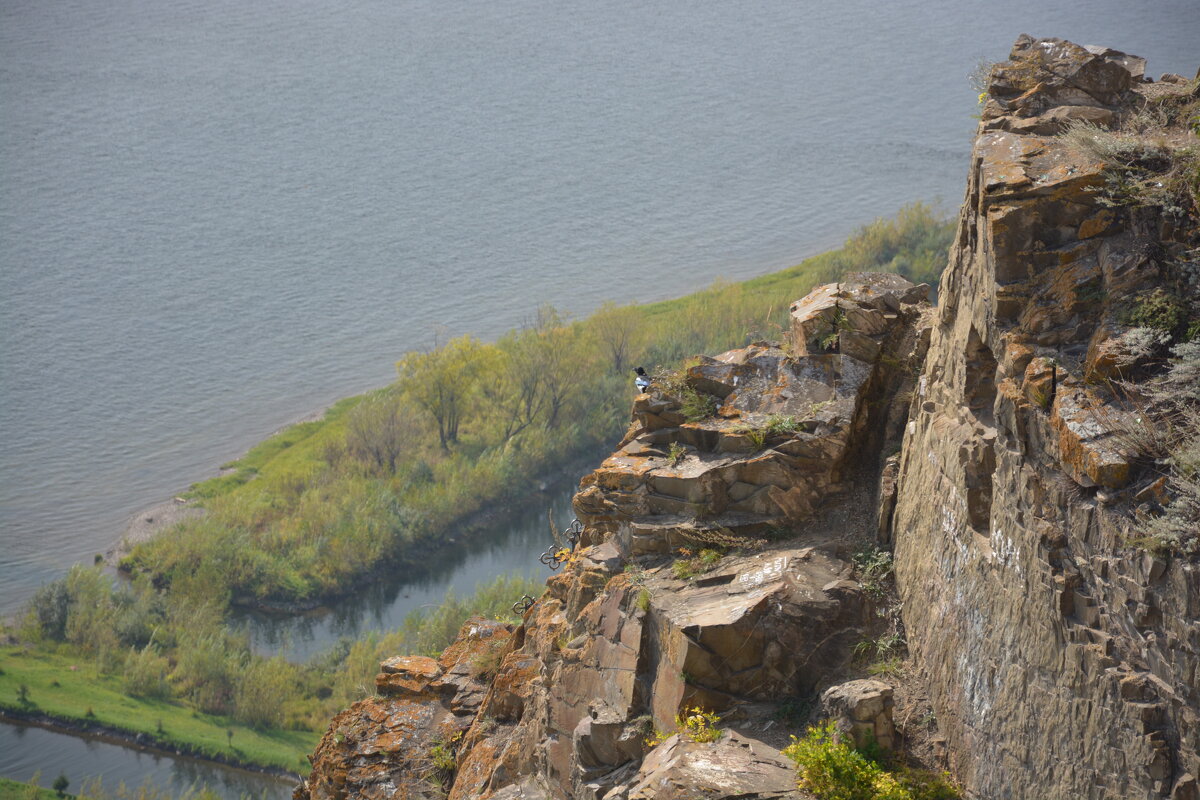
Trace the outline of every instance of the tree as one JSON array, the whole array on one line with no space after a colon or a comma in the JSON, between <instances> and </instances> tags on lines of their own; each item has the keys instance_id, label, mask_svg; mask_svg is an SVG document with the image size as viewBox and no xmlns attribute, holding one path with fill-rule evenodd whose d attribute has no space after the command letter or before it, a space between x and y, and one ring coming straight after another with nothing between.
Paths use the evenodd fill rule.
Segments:
<instances>
[{"instance_id":1,"label":"tree","mask_svg":"<svg viewBox=\"0 0 1200 800\"><path fill-rule=\"evenodd\" d=\"M394 474L398 460L418 439L420 432L420 423L401 406L400 400L395 391L386 389L366 398L351 411L347 418L345 440L347 451L356 459L389 475Z\"/></svg>"},{"instance_id":2,"label":"tree","mask_svg":"<svg viewBox=\"0 0 1200 800\"><path fill-rule=\"evenodd\" d=\"M284 703L299 680L298 669L279 655L269 660L255 659L251 661L241 675L236 692L234 717L241 722L260 728L281 726L284 721Z\"/></svg>"},{"instance_id":3,"label":"tree","mask_svg":"<svg viewBox=\"0 0 1200 800\"><path fill-rule=\"evenodd\" d=\"M66 789L71 784L65 773L62 773L53 781L52 788L59 797L64 797Z\"/></svg>"},{"instance_id":4,"label":"tree","mask_svg":"<svg viewBox=\"0 0 1200 800\"><path fill-rule=\"evenodd\" d=\"M462 416L467 410L479 378L481 362L478 357L483 345L468 335L450 341L444 346L426 353L414 352L407 355L397 364L402 390L434 417L438 427L439 442L443 450L449 451L449 445L457 442Z\"/></svg>"},{"instance_id":5,"label":"tree","mask_svg":"<svg viewBox=\"0 0 1200 800\"><path fill-rule=\"evenodd\" d=\"M630 365L630 361L640 349L642 337L641 317L637 310L630 306L621 307L607 300L589 320L593 332L612 365L614 374L622 374Z\"/></svg>"},{"instance_id":6,"label":"tree","mask_svg":"<svg viewBox=\"0 0 1200 800\"><path fill-rule=\"evenodd\" d=\"M535 336L531 355L532 367L539 374L545 398L546 412L545 426L552 429L557 423L561 412L569 397L575 390L579 377L577 373L578 364L581 354L578 345L579 332L576 327L567 325L554 307L547 304L540 307L531 328Z\"/></svg>"},{"instance_id":7,"label":"tree","mask_svg":"<svg viewBox=\"0 0 1200 800\"><path fill-rule=\"evenodd\" d=\"M536 332L525 329L518 332L511 332L500 341L491 360L487 378L482 382L482 391L488 405L499 418L502 429L502 440L507 441L533 423L542 412L545 404L545 393L537 356L539 344Z\"/></svg>"}]
</instances>

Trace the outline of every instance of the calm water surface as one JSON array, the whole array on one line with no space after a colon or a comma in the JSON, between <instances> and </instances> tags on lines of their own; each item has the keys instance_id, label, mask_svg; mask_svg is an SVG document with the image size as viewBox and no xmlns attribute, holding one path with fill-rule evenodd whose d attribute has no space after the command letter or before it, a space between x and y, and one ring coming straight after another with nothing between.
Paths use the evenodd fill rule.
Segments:
<instances>
[{"instance_id":1,"label":"calm water surface","mask_svg":"<svg viewBox=\"0 0 1200 800\"><path fill-rule=\"evenodd\" d=\"M29 782L40 772L39 786L49 787L61 772L71 781L67 791L75 793L81 790L85 781L102 778L104 787L114 792L122 781L132 790L148 781L161 790L169 790L172 796L179 796L188 790L204 785L225 799L287 800L295 786L294 782L243 770L233 769L191 759L141 751L94 739L66 735L23 724L0 724L0 774L11 779Z\"/></svg>"}]
</instances>

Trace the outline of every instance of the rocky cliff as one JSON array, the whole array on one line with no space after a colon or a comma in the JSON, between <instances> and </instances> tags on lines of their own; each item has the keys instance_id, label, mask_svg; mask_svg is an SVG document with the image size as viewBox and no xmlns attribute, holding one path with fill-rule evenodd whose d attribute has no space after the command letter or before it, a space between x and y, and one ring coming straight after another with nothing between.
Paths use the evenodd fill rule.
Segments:
<instances>
[{"instance_id":1,"label":"rocky cliff","mask_svg":"<svg viewBox=\"0 0 1200 800\"><path fill-rule=\"evenodd\" d=\"M930 345L904 442L894 520L896 565L910 647L929 675L929 689L960 780L981 798L1089 798L1196 797L1200 588L1194 563L1129 546L1138 505L1151 503L1162 471L1139 464L1130 438L1144 422L1126 390L1110 381L1119 370L1130 376L1164 354L1124 352L1138 311L1171 297L1195 315L1196 208L1180 214L1153 203L1120 204L1116 158L1062 134L1073 119L1130 131L1114 143L1157 151L1177 135L1194 148L1196 135L1167 125L1139 133L1135 117L1158 108L1196 108L1183 83L1135 83L1144 64L1122 53L1022 38L1009 61L994 71Z\"/></svg>"},{"instance_id":2,"label":"rocky cliff","mask_svg":"<svg viewBox=\"0 0 1200 800\"><path fill-rule=\"evenodd\" d=\"M762 342L699 361L635 399L631 427L613 455L583 480L574 504L583 529L565 564L515 626L473 619L438 660L408 656L383 663L375 695L337 716L313 757L314 771L296 798L759 798L801 797L794 766L780 751L805 722L832 717L843 734L926 766L949 766L967 796L985 798L1196 798L1198 580L1191 560L1130 543L1139 521L1171 500L1162 469L1126 443L1142 420L1121 378L1153 378L1172 333L1163 328L1149 349L1129 341L1160 308L1176 309L1175 336L1196 316L1195 211L1142 184L1178 165L1154 162L1117 174L1078 131L1125 130L1154 102L1165 154L1196 141L1175 112L1192 108L1187 82L1142 83L1142 61L1114 51L1023 37L993 77L977 140L956 242L936 309L929 289L886 274L856 273L795 303L786 341ZM906 631L911 658L883 680L865 679L862 653L893 651ZM879 578L880 547L894 547L898 604ZM1144 203L1119 196L1134 182Z\"/></svg>"}]
</instances>

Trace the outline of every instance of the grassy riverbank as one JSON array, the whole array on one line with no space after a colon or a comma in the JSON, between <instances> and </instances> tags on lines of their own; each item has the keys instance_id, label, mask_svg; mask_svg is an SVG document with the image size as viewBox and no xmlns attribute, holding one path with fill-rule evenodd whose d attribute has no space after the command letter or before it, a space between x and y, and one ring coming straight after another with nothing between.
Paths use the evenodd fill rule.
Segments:
<instances>
[{"instance_id":1,"label":"grassy riverbank","mask_svg":"<svg viewBox=\"0 0 1200 800\"><path fill-rule=\"evenodd\" d=\"M148 782L132 787L122 784L112 788L105 786L101 778L85 781L76 794L65 791L61 793L41 786L42 778L36 778L36 783L24 783L0 777L0 800L220 800L220 795L208 789L187 789L181 794L173 794Z\"/></svg>"},{"instance_id":2,"label":"grassy riverbank","mask_svg":"<svg viewBox=\"0 0 1200 800\"><path fill-rule=\"evenodd\" d=\"M52 790L39 787L29 784L3 778L0 778L0 800L63 800L63 798L72 798L76 796L69 794L59 795Z\"/></svg>"},{"instance_id":3,"label":"grassy riverbank","mask_svg":"<svg viewBox=\"0 0 1200 800\"><path fill-rule=\"evenodd\" d=\"M234 764L271 767L297 774L306 774L310 767L305 757L320 738L315 731L256 729L225 716L206 714L167 700L131 697L124 692L120 676L102 674L96 664L78 655L63 655L48 648L30 649L19 646L0 647L0 711L24 718L45 714L72 730L88 729L109 731L129 737L139 737L147 745Z\"/></svg>"},{"instance_id":4,"label":"grassy riverbank","mask_svg":"<svg viewBox=\"0 0 1200 800\"><path fill-rule=\"evenodd\" d=\"M147 580L119 586L96 568L75 567L64 579L45 586L32 601L20 626L0 635L20 643L0 646L0 714L50 724L69 732L106 732L147 745L229 763L307 773L307 757L333 714L374 691L374 677L382 660L398 653L434 655L451 642L466 619L474 615L517 622L510 605L523 594L540 594L541 583L525 577L499 576L465 599L448 594L439 607L412 612L398 629L345 642L301 665L253 654L245 637L228 630L215 606L197 606L154 589Z\"/></svg>"},{"instance_id":5,"label":"grassy riverbank","mask_svg":"<svg viewBox=\"0 0 1200 800\"><path fill-rule=\"evenodd\" d=\"M855 270L895 270L917 281L935 282L945 260L952 227L919 203L861 229L841 249L813 257L794 267L740 283L722 283L683 298L641 306L606 306L586 319L570 322L543 306L527 326L489 345L465 335L427 353L409 353L398 364L398 380L388 388L336 403L321 420L293 426L257 446L220 477L195 485L191 492L207 513L133 548L121 565L177 592L210 601L289 606L338 595L383 566L403 568L421 563L465 518L525 493L532 477L558 469L583 454L603 452L626 426L633 364L675 366L694 353L714 353L761 338L777 338L787 324L788 304L818 285Z\"/></svg>"}]
</instances>

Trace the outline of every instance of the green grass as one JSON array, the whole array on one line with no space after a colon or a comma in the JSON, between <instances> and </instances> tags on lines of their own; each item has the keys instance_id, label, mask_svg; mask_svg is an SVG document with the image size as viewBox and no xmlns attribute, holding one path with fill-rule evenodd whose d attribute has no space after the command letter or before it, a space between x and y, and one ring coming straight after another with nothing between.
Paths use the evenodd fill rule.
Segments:
<instances>
[{"instance_id":1,"label":"green grass","mask_svg":"<svg viewBox=\"0 0 1200 800\"><path fill-rule=\"evenodd\" d=\"M344 430L344 415L369 395L360 395L342 399L326 410L320 419L289 426L256 445L241 458L221 466L222 470L234 470L231 474L222 475L194 484L184 496L196 499L208 499L227 494L253 479L263 470L302 472L320 463L321 448L328 442L337 440Z\"/></svg>"},{"instance_id":2,"label":"green grass","mask_svg":"<svg viewBox=\"0 0 1200 800\"><path fill-rule=\"evenodd\" d=\"M119 678L103 675L88 661L61 655L47 650L29 651L20 646L0 647L0 709L41 713L69 722L92 723L135 734L145 733L166 745L179 746L198 756L236 759L239 763L278 768L305 775L310 768L306 757L315 747L320 735L313 732L272 730L260 731L221 717L196 712L184 706L159 700L133 698L123 694ZM17 701L20 685L26 686L30 704L24 706ZM160 722L164 735L157 734ZM233 730L232 741L226 734Z\"/></svg>"},{"instance_id":3,"label":"green grass","mask_svg":"<svg viewBox=\"0 0 1200 800\"><path fill-rule=\"evenodd\" d=\"M53 790L34 786L30 784L4 778L0 778L0 800L60 800L59 796ZM74 798L73 794L66 794L65 797Z\"/></svg>"}]
</instances>

